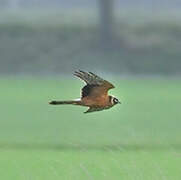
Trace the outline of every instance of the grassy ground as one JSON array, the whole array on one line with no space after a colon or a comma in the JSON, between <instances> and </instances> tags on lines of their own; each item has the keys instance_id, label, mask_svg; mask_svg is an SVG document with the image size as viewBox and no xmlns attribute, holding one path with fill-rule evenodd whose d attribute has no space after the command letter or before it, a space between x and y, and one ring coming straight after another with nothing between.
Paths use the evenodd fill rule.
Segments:
<instances>
[{"instance_id":1,"label":"grassy ground","mask_svg":"<svg viewBox=\"0 0 181 180\"><path fill-rule=\"evenodd\" d=\"M181 179L181 140L180 142L181 133L180 129L181 123L180 103L181 99L180 93L181 89L180 80L145 79L129 80L118 80L113 83L118 87L110 92L122 100L122 104L104 112L91 113L86 115L81 113L87 109L81 107L65 106L57 107L48 105L47 102L53 99L69 99L79 97L79 88L82 84L78 80L60 79L33 79L27 78L23 79L5 78L1 78L1 100L0 107L1 111L0 128L0 173L1 179L28 180L70 179L75 180L95 179L96 180L125 179L130 180L134 179L141 180L158 179L171 180Z\"/></svg>"}]
</instances>

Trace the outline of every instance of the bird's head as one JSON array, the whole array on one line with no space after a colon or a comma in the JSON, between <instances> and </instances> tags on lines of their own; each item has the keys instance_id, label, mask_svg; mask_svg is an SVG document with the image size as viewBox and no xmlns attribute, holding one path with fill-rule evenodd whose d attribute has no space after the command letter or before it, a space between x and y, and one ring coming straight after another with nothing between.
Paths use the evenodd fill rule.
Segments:
<instances>
[{"instance_id":1,"label":"bird's head","mask_svg":"<svg viewBox=\"0 0 181 180\"><path fill-rule=\"evenodd\" d=\"M121 103L116 97L110 96L110 101L112 105L121 104Z\"/></svg>"}]
</instances>

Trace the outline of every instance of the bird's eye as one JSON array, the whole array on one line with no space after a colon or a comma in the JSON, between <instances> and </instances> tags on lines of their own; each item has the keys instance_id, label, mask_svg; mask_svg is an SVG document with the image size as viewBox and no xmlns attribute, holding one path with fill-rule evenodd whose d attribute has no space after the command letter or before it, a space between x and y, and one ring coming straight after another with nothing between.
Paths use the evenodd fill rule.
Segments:
<instances>
[{"instance_id":1,"label":"bird's eye","mask_svg":"<svg viewBox=\"0 0 181 180\"><path fill-rule=\"evenodd\" d=\"M115 99L113 100L116 105L118 103L118 99L117 98L113 98Z\"/></svg>"}]
</instances>

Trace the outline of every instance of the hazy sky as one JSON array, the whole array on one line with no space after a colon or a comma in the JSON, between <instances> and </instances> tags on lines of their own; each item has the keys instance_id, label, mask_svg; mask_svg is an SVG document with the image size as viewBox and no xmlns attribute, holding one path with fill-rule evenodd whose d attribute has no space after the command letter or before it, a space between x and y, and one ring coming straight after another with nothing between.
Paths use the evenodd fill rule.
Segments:
<instances>
[{"instance_id":1,"label":"hazy sky","mask_svg":"<svg viewBox=\"0 0 181 180\"><path fill-rule=\"evenodd\" d=\"M7 4L8 1L10 6L11 5L12 7L17 5L18 4L21 6L31 6L35 7L42 6L49 6L47 7L56 6L61 7L65 8L65 7L69 8L76 7L74 8L83 7L87 7L92 8L96 7L98 3L100 0L57 0L14 0L0 0L0 2L5 2L2 4ZM181 0L115 0L116 7L129 8L129 7L133 8L158 8L162 9L167 8L181 8Z\"/></svg>"}]
</instances>

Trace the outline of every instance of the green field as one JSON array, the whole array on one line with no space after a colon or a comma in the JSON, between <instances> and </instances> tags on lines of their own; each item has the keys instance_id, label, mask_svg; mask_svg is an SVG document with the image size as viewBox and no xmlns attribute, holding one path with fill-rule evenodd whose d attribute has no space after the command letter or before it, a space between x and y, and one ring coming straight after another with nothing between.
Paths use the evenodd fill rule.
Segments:
<instances>
[{"instance_id":1,"label":"green field","mask_svg":"<svg viewBox=\"0 0 181 180\"><path fill-rule=\"evenodd\" d=\"M86 110L84 107L64 106L52 106L48 105L48 101L54 99L69 99L79 97L79 89L82 83L75 79L47 78L40 79L30 78L0 78L1 88L1 95L0 144L0 179L7 180L61 180L121 180L162 180L181 180L181 109L180 105L181 99L181 87L180 80L150 79L118 79L113 81L117 88L110 92L120 98L123 105L118 105L109 110L105 111L87 114L82 114Z\"/></svg>"}]
</instances>

